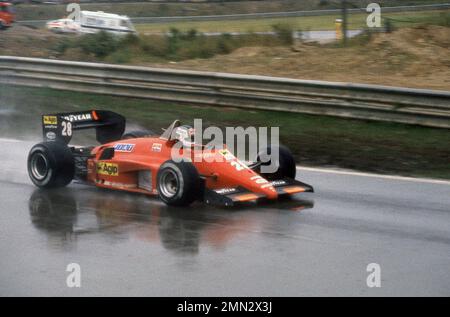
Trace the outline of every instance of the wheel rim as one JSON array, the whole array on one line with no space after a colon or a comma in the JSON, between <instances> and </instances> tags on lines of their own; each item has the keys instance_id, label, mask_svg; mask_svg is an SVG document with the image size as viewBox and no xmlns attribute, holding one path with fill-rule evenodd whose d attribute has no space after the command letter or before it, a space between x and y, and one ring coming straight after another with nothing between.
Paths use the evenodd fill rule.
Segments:
<instances>
[{"instance_id":1,"label":"wheel rim","mask_svg":"<svg viewBox=\"0 0 450 317\"><path fill-rule=\"evenodd\" d=\"M42 180L43 179L47 176L48 172L48 161L46 157L41 153L37 153L32 157L31 164L31 171L34 178L38 180Z\"/></svg>"},{"instance_id":2,"label":"wheel rim","mask_svg":"<svg viewBox=\"0 0 450 317\"><path fill-rule=\"evenodd\" d=\"M160 181L160 189L162 193L165 197L171 198L171 197L175 196L178 190L179 186L178 178L175 172L171 170L165 170L161 176Z\"/></svg>"}]
</instances>

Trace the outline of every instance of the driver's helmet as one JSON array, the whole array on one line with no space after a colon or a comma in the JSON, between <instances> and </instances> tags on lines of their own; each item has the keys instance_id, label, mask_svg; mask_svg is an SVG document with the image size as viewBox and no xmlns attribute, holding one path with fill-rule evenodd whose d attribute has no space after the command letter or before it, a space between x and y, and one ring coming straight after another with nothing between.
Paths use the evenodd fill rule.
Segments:
<instances>
[{"instance_id":1,"label":"driver's helmet","mask_svg":"<svg viewBox=\"0 0 450 317\"><path fill-rule=\"evenodd\" d=\"M177 127L174 132L175 139L179 141L183 144L183 146L189 147L195 145L194 138L195 131L193 127L188 125L183 125L178 127Z\"/></svg>"}]
</instances>

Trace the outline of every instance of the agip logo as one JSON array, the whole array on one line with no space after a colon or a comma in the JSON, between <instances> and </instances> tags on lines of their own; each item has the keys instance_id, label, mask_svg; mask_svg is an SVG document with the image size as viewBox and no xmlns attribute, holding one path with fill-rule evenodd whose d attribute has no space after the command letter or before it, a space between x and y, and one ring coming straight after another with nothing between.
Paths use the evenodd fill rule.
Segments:
<instances>
[{"instance_id":1,"label":"agip logo","mask_svg":"<svg viewBox=\"0 0 450 317\"><path fill-rule=\"evenodd\" d=\"M97 164L97 173L102 175L113 176L118 176L119 174L118 169L118 165L113 163L99 162Z\"/></svg>"}]
</instances>

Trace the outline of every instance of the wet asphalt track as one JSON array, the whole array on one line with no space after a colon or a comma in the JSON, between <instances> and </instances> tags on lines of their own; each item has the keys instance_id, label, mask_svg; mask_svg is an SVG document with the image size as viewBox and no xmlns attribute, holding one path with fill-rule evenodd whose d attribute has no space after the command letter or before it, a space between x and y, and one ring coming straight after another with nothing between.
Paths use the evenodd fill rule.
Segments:
<instances>
[{"instance_id":1,"label":"wet asphalt track","mask_svg":"<svg viewBox=\"0 0 450 317\"><path fill-rule=\"evenodd\" d=\"M26 174L25 159L31 143L0 140L0 295L63 295L232 296L371 295L450 295L450 184L331 173L322 171L299 170L300 179L315 186L316 194L298 195L294 200L264 206L229 210L210 207L199 204L187 209L168 208L156 199L78 185L55 191L39 191L30 183ZM366 283L366 266L373 262L381 264L382 288L367 288ZM81 288L67 288L66 283L66 265L73 262L81 265Z\"/></svg>"}]
</instances>

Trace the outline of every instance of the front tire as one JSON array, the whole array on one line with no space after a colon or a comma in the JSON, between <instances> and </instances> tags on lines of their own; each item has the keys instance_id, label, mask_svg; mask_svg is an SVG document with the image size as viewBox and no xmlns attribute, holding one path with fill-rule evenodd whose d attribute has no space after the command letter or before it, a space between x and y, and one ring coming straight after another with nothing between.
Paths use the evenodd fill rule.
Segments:
<instances>
[{"instance_id":1,"label":"front tire","mask_svg":"<svg viewBox=\"0 0 450 317\"><path fill-rule=\"evenodd\" d=\"M276 146L273 145L258 153L257 162L261 162L259 169L259 174L268 179L271 180L281 179L286 177L290 178L295 179L296 175L296 167L295 160L292 154L288 148L282 145ZM272 154L278 152L278 159L275 159L273 163L277 169L273 172L269 173L265 173L261 172L261 167L271 165L273 159L271 158Z\"/></svg>"},{"instance_id":2,"label":"front tire","mask_svg":"<svg viewBox=\"0 0 450 317\"><path fill-rule=\"evenodd\" d=\"M75 173L75 167L73 155L69 147L63 143L56 141L51 142L44 142L36 144L30 151L28 157L28 173L31 180L36 186L43 188L47 188L64 187L72 181Z\"/></svg>"},{"instance_id":3,"label":"front tire","mask_svg":"<svg viewBox=\"0 0 450 317\"><path fill-rule=\"evenodd\" d=\"M199 198L202 192L202 183L196 168L191 162L175 162L170 160L162 164L158 172L157 179L158 183L157 184L158 192L161 199L168 205L181 206L185 206L189 205L197 199Z\"/></svg>"}]
</instances>

